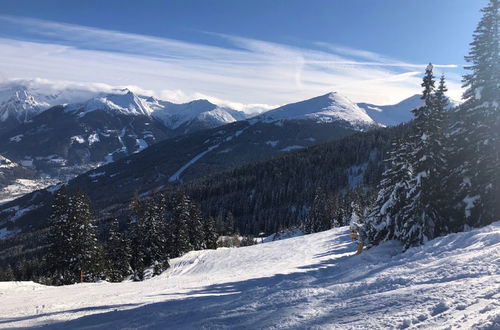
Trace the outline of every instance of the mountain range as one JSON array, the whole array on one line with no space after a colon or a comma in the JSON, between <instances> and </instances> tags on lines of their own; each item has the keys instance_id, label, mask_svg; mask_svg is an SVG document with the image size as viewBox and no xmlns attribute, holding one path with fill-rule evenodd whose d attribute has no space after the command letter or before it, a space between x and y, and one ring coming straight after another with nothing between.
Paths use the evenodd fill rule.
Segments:
<instances>
[{"instance_id":1,"label":"mountain range","mask_svg":"<svg viewBox=\"0 0 500 330\"><path fill-rule=\"evenodd\" d=\"M415 96L395 106L379 106L354 103L347 98L335 92L280 107L248 119L245 113L224 107L220 107L205 100L198 100L183 104L177 104L136 94L127 89L117 90L112 93L101 93L83 101L52 106L47 100L63 100L63 95L44 96L32 93L27 88L13 92L20 101L7 103L18 105L26 116L14 117L19 122L0 137L0 154L24 170L5 174L3 187L26 177L33 179L33 175L63 181L71 180L70 185L85 190L95 190L98 195L95 199L105 204L121 203L135 194L146 194L152 191L253 162L268 159L280 154L343 138L356 133L370 130L403 120L401 113L410 113L411 107L418 106L420 100ZM16 208L27 207L24 202L17 205L15 201L0 207L0 212L6 219L19 218ZM371 117L374 111L385 114L385 118L397 118L390 122L379 119L381 123ZM8 111L0 107L6 118L12 118L13 108ZM23 103L20 99L31 100Z\"/></svg>"}]
</instances>

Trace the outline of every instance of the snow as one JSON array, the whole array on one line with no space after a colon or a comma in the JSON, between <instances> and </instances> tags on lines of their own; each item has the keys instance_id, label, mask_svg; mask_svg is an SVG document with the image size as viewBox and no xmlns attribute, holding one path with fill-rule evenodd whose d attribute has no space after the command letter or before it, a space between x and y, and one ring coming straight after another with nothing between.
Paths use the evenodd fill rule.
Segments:
<instances>
[{"instance_id":1,"label":"snow","mask_svg":"<svg viewBox=\"0 0 500 330\"><path fill-rule=\"evenodd\" d=\"M219 107L206 100L196 100L183 104L175 104L170 102L157 100L155 98L154 103L148 103L153 110L152 116L161 121L166 126L172 129L176 129L185 124L194 120L199 120L210 124L210 126L215 127L240 120L245 119L246 115L242 112L224 107ZM148 102L152 102L154 101L148 98Z\"/></svg>"},{"instance_id":2,"label":"snow","mask_svg":"<svg viewBox=\"0 0 500 330\"><path fill-rule=\"evenodd\" d=\"M9 141L14 142L20 142L22 139L24 135L23 134L19 134L19 135L14 136L10 138L9 137Z\"/></svg>"},{"instance_id":3,"label":"snow","mask_svg":"<svg viewBox=\"0 0 500 330\"><path fill-rule=\"evenodd\" d=\"M304 235L304 233L301 229L295 228L294 229L286 230L281 232L275 233L269 236L262 239L262 243L267 243L280 240L287 239ZM259 240L258 243L260 243Z\"/></svg>"},{"instance_id":4,"label":"snow","mask_svg":"<svg viewBox=\"0 0 500 330\"><path fill-rule=\"evenodd\" d=\"M94 144L95 143L96 143L100 142L100 138L98 134L96 133L92 133L94 134L89 135L88 140L90 146Z\"/></svg>"},{"instance_id":5,"label":"snow","mask_svg":"<svg viewBox=\"0 0 500 330\"><path fill-rule=\"evenodd\" d=\"M401 254L401 244L391 241L355 256L356 243L350 238L347 227L241 248L227 248L192 252L171 261L171 268L158 277L141 282L79 284L62 287L48 287L30 282L0 282L1 303L0 320L2 328L17 328L38 327L54 329L168 328L173 329L243 329L282 328L305 329L379 329L394 328L455 329L498 329L500 322L500 221L487 227L432 240L422 247L412 248Z\"/></svg>"},{"instance_id":6,"label":"snow","mask_svg":"<svg viewBox=\"0 0 500 330\"><path fill-rule=\"evenodd\" d=\"M474 207L475 203L479 200L480 200L480 196L478 195L474 195L476 196L467 196L467 197L463 199L463 201L465 204L465 217L468 218L471 216L471 211Z\"/></svg>"},{"instance_id":7,"label":"snow","mask_svg":"<svg viewBox=\"0 0 500 330\"><path fill-rule=\"evenodd\" d=\"M127 89L122 89L106 95L98 96L84 102L71 104L65 107L65 111L70 112L77 112L79 117L83 117L89 113L98 110L102 110L115 112L127 115L137 116L138 115L150 116L153 110L146 101Z\"/></svg>"},{"instance_id":8,"label":"snow","mask_svg":"<svg viewBox=\"0 0 500 330\"><path fill-rule=\"evenodd\" d=\"M280 150L280 151L287 152L300 149L304 148L303 146L297 145L291 145L293 146L288 146Z\"/></svg>"},{"instance_id":9,"label":"snow","mask_svg":"<svg viewBox=\"0 0 500 330\"><path fill-rule=\"evenodd\" d=\"M6 239L7 238L13 235L18 233L20 231L14 230L9 230L6 228L0 228L0 240Z\"/></svg>"},{"instance_id":10,"label":"snow","mask_svg":"<svg viewBox=\"0 0 500 330\"><path fill-rule=\"evenodd\" d=\"M10 160L0 155L0 169L13 168L14 168L20 165L16 164L18 163L13 162ZM2 173L1 170L0 173Z\"/></svg>"},{"instance_id":11,"label":"snow","mask_svg":"<svg viewBox=\"0 0 500 330\"><path fill-rule=\"evenodd\" d=\"M145 149L149 146L147 142L143 139L136 139L136 145L138 146L138 150L137 150L134 152L139 152Z\"/></svg>"},{"instance_id":12,"label":"snow","mask_svg":"<svg viewBox=\"0 0 500 330\"><path fill-rule=\"evenodd\" d=\"M169 178L169 182L174 182L179 180L183 172L188 168L195 163L205 155L211 151L219 147L219 143L215 145L208 148L208 149L197 155L187 163L184 165L176 172Z\"/></svg>"},{"instance_id":13,"label":"snow","mask_svg":"<svg viewBox=\"0 0 500 330\"><path fill-rule=\"evenodd\" d=\"M89 172L88 177L92 179L106 175L106 172L102 171L100 172L90 173Z\"/></svg>"},{"instance_id":14,"label":"snow","mask_svg":"<svg viewBox=\"0 0 500 330\"><path fill-rule=\"evenodd\" d=\"M352 166L349 168L347 170L348 179L348 183L351 188L355 188L363 182L364 175L368 166L367 162L364 163L359 165Z\"/></svg>"},{"instance_id":15,"label":"snow","mask_svg":"<svg viewBox=\"0 0 500 330\"><path fill-rule=\"evenodd\" d=\"M279 141L280 140L271 140L267 141L264 143L272 147L276 147L278 145Z\"/></svg>"},{"instance_id":16,"label":"snow","mask_svg":"<svg viewBox=\"0 0 500 330\"><path fill-rule=\"evenodd\" d=\"M71 139L72 143L75 142L81 144L85 143L85 139L81 136L79 135L77 136L72 136Z\"/></svg>"},{"instance_id":17,"label":"snow","mask_svg":"<svg viewBox=\"0 0 500 330\"><path fill-rule=\"evenodd\" d=\"M346 97L334 92L328 94L300 102L286 105L282 107L267 112L256 117L265 122L270 122L279 123L283 120L298 119L310 119L319 122L327 123L337 121L345 121L351 124L356 125L363 124L374 125L375 123L368 115L365 110L361 108Z\"/></svg>"},{"instance_id":18,"label":"snow","mask_svg":"<svg viewBox=\"0 0 500 330\"><path fill-rule=\"evenodd\" d=\"M31 159L25 159L20 161L20 164L25 167L33 167L33 160Z\"/></svg>"}]
</instances>

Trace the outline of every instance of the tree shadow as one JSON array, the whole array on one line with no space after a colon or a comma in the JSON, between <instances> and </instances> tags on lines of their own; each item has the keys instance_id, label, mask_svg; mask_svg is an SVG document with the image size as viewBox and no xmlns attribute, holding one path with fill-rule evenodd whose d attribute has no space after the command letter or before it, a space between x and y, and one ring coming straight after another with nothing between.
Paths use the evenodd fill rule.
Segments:
<instances>
[{"instance_id":1,"label":"tree shadow","mask_svg":"<svg viewBox=\"0 0 500 330\"><path fill-rule=\"evenodd\" d=\"M327 285L344 283L343 277L350 273L359 262L356 256L344 256L339 258L325 260L309 266L298 267L296 272L252 279L211 285L191 291L181 298L174 298L175 293L157 294L168 300L124 310L111 311L85 316L77 319L46 324L42 329L156 328L191 329L239 328L244 329L273 327L284 320L295 322L295 327L315 327L335 323L341 315L355 316L357 311L349 309L326 315L320 313L312 318L309 314L312 307L313 311L316 298L296 294L304 290L321 291ZM340 301L348 296L353 297L346 291L337 296L322 296L321 301ZM378 272L386 267L381 266L369 271L369 273ZM347 251L351 247L347 245L336 252ZM313 306L304 309L308 305Z\"/></svg>"}]
</instances>

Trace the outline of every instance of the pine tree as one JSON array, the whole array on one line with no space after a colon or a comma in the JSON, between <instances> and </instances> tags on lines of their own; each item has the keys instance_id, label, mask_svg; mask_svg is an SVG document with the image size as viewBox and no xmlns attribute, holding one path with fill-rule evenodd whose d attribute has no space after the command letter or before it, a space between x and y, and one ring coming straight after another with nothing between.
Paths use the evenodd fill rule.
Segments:
<instances>
[{"instance_id":1,"label":"pine tree","mask_svg":"<svg viewBox=\"0 0 500 330\"><path fill-rule=\"evenodd\" d=\"M174 257L180 256L189 251L193 250L193 246L191 244L189 234L189 229L188 225L190 220L190 215L191 201L186 195L182 193L178 193L174 198L173 207L172 218L173 240L172 253Z\"/></svg>"},{"instance_id":2,"label":"pine tree","mask_svg":"<svg viewBox=\"0 0 500 330\"><path fill-rule=\"evenodd\" d=\"M69 200L69 214L68 218L69 228L69 234L71 239L70 250L70 256L68 266L71 273L77 277L72 280L78 280L82 273L84 281L92 281L99 277L102 270L101 258L101 252L97 237L97 232L96 221L91 211L89 199L84 193L77 191Z\"/></svg>"},{"instance_id":3,"label":"pine tree","mask_svg":"<svg viewBox=\"0 0 500 330\"><path fill-rule=\"evenodd\" d=\"M305 221L305 229L304 227L306 233L313 233L322 231L330 229L332 225L333 212L331 210L329 200L327 194L321 188L317 188L313 202L310 210Z\"/></svg>"},{"instance_id":4,"label":"pine tree","mask_svg":"<svg viewBox=\"0 0 500 330\"><path fill-rule=\"evenodd\" d=\"M118 219L114 219L109 230L108 241L106 247L107 271L107 278L112 282L121 282L127 275L131 274L131 268L130 263L131 255L129 243L125 236L120 232Z\"/></svg>"},{"instance_id":5,"label":"pine tree","mask_svg":"<svg viewBox=\"0 0 500 330\"><path fill-rule=\"evenodd\" d=\"M490 0L489 4L482 10L483 16L475 31L469 55L465 60L470 64L466 69L470 71L463 79L463 86L466 90L463 95L464 102L456 111L455 116L457 120L452 129L453 149L450 157L453 170L449 177L447 189L453 194L451 209L455 211L452 231L460 231L469 226L482 226L500 219L500 174L498 170L500 166L500 138L500 67L499 0Z\"/></svg>"},{"instance_id":6,"label":"pine tree","mask_svg":"<svg viewBox=\"0 0 500 330\"><path fill-rule=\"evenodd\" d=\"M189 207L191 209L189 210L190 216L188 222L188 232L190 243L194 250L200 250L205 248L204 240L205 241L202 215L198 205L191 203Z\"/></svg>"},{"instance_id":7,"label":"pine tree","mask_svg":"<svg viewBox=\"0 0 500 330\"><path fill-rule=\"evenodd\" d=\"M47 240L49 245L48 253L46 258L47 270L52 278L52 282L57 285L60 285L68 282L69 273L68 264L70 259L71 243L69 220L69 200L67 191L65 186L62 186L57 192L52 205L52 212L49 219L49 231Z\"/></svg>"},{"instance_id":8,"label":"pine tree","mask_svg":"<svg viewBox=\"0 0 500 330\"><path fill-rule=\"evenodd\" d=\"M209 218L205 220L203 224L204 240L204 248L207 249L217 249L217 243L218 235L216 231L216 224L215 220L211 217L209 217Z\"/></svg>"},{"instance_id":9,"label":"pine tree","mask_svg":"<svg viewBox=\"0 0 500 330\"><path fill-rule=\"evenodd\" d=\"M13 270L10 264L9 264L6 269L4 275L3 274L4 281L14 281L15 279L14 271Z\"/></svg>"},{"instance_id":10,"label":"pine tree","mask_svg":"<svg viewBox=\"0 0 500 330\"><path fill-rule=\"evenodd\" d=\"M166 225L165 216L166 218L166 200L164 194L158 194L153 198L142 200L135 198L132 202L131 206L132 248L132 254L131 265L134 271L134 280L142 280L144 276L145 267L152 266L154 275L158 275L169 267L168 259L169 257L167 233L165 229Z\"/></svg>"},{"instance_id":11,"label":"pine tree","mask_svg":"<svg viewBox=\"0 0 500 330\"><path fill-rule=\"evenodd\" d=\"M444 206L440 204L441 198L443 170L446 162L442 149L445 145L444 134L444 97L445 88L444 77L441 81L438 94L436 92L433 71L433 67L430 63L426 70L422 85L424 89L422 98L425 102L424 106L413 110L415 117L415 133L412 137L412 152L410 156L410 167L412 171L412 178L409 183L409 189L406 197L408 204L403 208L401 216L401 229L397 234L397 238L405 243L405 248L421 244L441 234L440 230L444 225L445 220L442 211Z\"/></svg>"},{"instance_id":12,"label":"pine tree","mask_svg":"<svg viewBox=\"0 0 500 330\"><path fill-rule=\"evenodd\" d=\"M233 213L230 211L228 211L224 220L224 235L225 235L229 236L233 234L235 230L235 221Z\"/></svg>"},{"instance_id":13,"label":"pine tree","mask_svg":"<svg viewBox=\"0 0 500 330\"><path fill-rule=\"evenodd\" d=\"M378 187L379 193L374 205L370 209L368 214L361 223L354 223L350 225L358 230L361 238L367 246L373 246L383 241L395 239L400 230L401 222L401 213L403 208L407 203L407 198L408 186L411 179L411 170L409 162L409 153L411 149L407 140L402 139L395 143L389 157L386 161L387 167L383 174L383 177Z\"/></svg>"},{"instance_id":14,"label":"pine tree","mask_svg":"<svg viewBox=\"0 0 500 330\"><path fill-rule=\"evenodd\" d=\"M142 237L142 223L140 219L144 218L145 206L141 201L138 196L134 196L129 207L129 230L131 253L131 258L130 263L133 273L133 277L134 281L143 281L146 264L145 265L144 249Z\"/></svg>"}]
</instances>

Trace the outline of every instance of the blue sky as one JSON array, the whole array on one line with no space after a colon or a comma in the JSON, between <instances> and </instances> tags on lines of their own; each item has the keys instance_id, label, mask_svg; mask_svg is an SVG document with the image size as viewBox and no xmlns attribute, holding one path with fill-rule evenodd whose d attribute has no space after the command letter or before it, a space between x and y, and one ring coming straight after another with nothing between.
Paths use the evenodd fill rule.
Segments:
<instances>
[{"instance_id":1,"label":"blue sky","mask_svg":"<svg viewBox=\"0 0 500 330\"><path fill-rule=\"evenodd\" d=\"M114 86L130 86L140 91L175 101L182 101L203 97L240 108L269 107L319 95L334 90L342 93L354 100L381 104L396 102L419 91L420 77L429 60L437 64L436 72L447 74L451 96L458 99L460 92L460 78L468 46L486 0L312 0L236 1L232 0L132 1L73 1L0 1L0 79L37 79L44 82L91 84L99 83Z\"/></svg>"}]
</instances>

